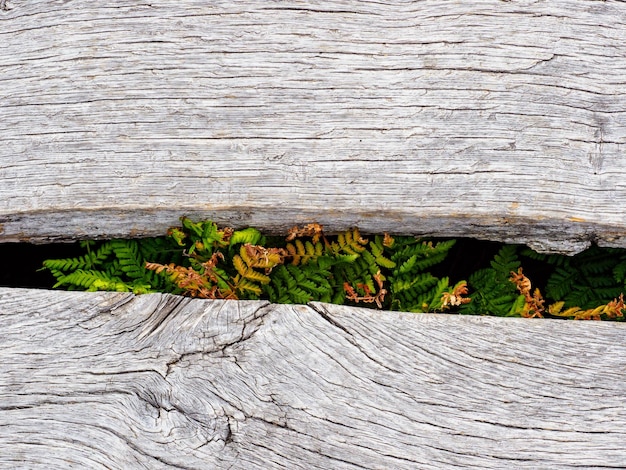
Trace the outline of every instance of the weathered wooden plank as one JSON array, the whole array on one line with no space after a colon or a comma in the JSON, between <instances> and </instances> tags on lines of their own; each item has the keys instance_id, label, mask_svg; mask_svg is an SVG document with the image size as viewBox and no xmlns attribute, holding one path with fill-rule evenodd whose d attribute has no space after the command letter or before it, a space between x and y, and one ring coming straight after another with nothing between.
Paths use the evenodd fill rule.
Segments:
<instances>
[{"instance_id":1,"label":"weathered wooden plank","mask_svg":"<svg viewBox=\"0 0 626 470\"><path fill-rule=\"evenodd\" d=\"M319 304L308 306L276 306L261 302L204 301L165 295L132 296L128 294L55 292L0 288L0 467L13 468L310 468L622 468L625 460L626 409L623 404L626 348L623 341L625 324L613 324L394 313Z\"/></svg>"},{"instance_id":2,"label":"weathered wooden plank","mask_svg":"<svg viewBox=\"0 0 626 470\"><path fill-rule=\"evenodd\" d=\"M316 220L334 231L358 224L364 231L476 237L529 242L537 248L576 252L595 239L604 244L626 247L624 144L626 140L626 4L620 1L562 0L538 1L419 1L365 2L352 0L234 1L157 0L145 3L123 0L111 4L88 1L5 0L0 15L0 239L8 241L161 234L182 214L279 231L294 223Z\"/></svg>"}]
</instances>

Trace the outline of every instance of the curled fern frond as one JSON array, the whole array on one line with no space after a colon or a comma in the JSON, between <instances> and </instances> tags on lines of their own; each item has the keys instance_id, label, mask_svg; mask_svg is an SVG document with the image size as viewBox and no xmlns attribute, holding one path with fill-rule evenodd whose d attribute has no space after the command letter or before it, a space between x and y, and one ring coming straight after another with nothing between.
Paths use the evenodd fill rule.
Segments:
<instances>
[{"instance_id":1,"label":"curled fern frond","mask_svg":"<svg viewBox=\"0 0 626 470\"><path fill-rule=\"evenodd\" d=\"M249 268L260 268L265 270L266 274L269 274L276 265L283 264L284 260L288 253L285 249L279 248L266 248L262 246L247 244L246 242L240 249L240 256Z\"/></svg>"},{"instance_id":2,"label":"curled fern frond","mask_svg":"<svg viewBox=\"0 0 626 470\"><path fill-rule=\"evenodd\" d=\"M171 228L168 232L168 236L177 242L178 245L185 248L187 255L192 256L201 262L210 259L214 252L220 249L228 247L231 237L233 234L233 229L227 227L222 229L218 228L217 224L211 221L205 221L195 222L185 217L181 218L182 227L178 228Z\"/></svg>"},{"instance_id":3,"label":"curled fern frond","mask_svg":"<svg viewBox=\"0 0 626 470\"><path fill-rule=\"evenodd\" d=\"M146 262L145 268L158 274L165 275L172 284L176 285L180 292L191 297L197 297L210 299L223 298L222 292L229 291L229 286L226 280L227 276L223 270L216 266L224 258L218 251L208 260L200 264L200 268L180 266L172 263L166 265L158 263L154 263Z\"/></svg>"},{"instance_id":4,"label":"curled fern frond","mask_svg":"<svg viewBox=\"0 0 626 470\"><path fill-rule=\"evenodd\" d=\"M320 238L324 238L322 225L316 223L312 223L306 225L302 228L295 226L289 230L286 239L287 242L293 241L297 238L308 237L312 237L312 244L317 244Z\"/></svg>"},{"instance_id":5,"label":"curled fern frond","mask_svg":"<svg viewBox=\"0 0 626 470\"><path fill-rule=\"evenodd\" d=\"M467 304L471 302L471 298L467 297L468 292L467 281L460 281L455 285L453 286L451 290L447 290L442 294L441 301L441 309L445 310L451 307L458 307Z\"/></svg>"},{"instance_id":6,"label":"curled fern frond","mask_svg":"<svg viewBox=\"0 0 626 470\"><path fill-rule=\"evenodd\" d=\"M524 298L524 306L521 312L521 316L528 318L543 318L544 310L544 300L539 289L532 290L532 285L530 279L524 275L521 266L517 272L511 272L511 277L508 279L515 285L517 289Z\"/></svg>"},{"instance_id":7,"label":"curled fern frond","mask_svg":"<svg viewBox=\"0 0 626 470\"><path fill-rule=\"evenodd\" d=\"M380 271L373 275L373 279L376 283L376 287L374 287L369 283L365 283L357 284L356 289L351 285L347 282L344 282L344 289L346 292L346 299L358 303L376 303L378 308L382 308L387 291L383 286L383 280ZM362 291L361 296L357 291L357 289Z\"/></svg>"}]
</instances>

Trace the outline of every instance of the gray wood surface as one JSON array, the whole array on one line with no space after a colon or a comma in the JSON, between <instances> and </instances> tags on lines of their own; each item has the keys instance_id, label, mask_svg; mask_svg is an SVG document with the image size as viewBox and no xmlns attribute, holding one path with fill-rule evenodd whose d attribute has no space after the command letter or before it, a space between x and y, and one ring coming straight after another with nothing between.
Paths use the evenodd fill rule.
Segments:
<instances>
[{"instance_id":1,"label":"gray wood surface","mask_svg":"<svg viewBox=\"0 0 626 470\"><path fill-rule=\"evenodd\" d=\"M129 294L56 292L0 288L0 468L177 468L288 469L541 468L623 468L626 461L625 324L405 314L317 304L309 306L277 306L261 302L206 301L156 294L135 297Z\"/></svg>"},{"instance_id":2,"label":"gray wood surface","mask_svg":"<svg viewBox=\"0 0 626 470\"><path fill-rule=\"evenodd\" d=\"M624 144L626 140L626 3L617 0L415 1L372 2L351 0L233 1L174 0L97 2L90 1L2 0L0 12L0 241L160 235L183 214L240 226L252 225L279 232L296 223L318 221L334 231L357 225L365 231L475 237L528 242L540 250L577 251L593 242L626 247Z\"/></svg>"}]
</instances>

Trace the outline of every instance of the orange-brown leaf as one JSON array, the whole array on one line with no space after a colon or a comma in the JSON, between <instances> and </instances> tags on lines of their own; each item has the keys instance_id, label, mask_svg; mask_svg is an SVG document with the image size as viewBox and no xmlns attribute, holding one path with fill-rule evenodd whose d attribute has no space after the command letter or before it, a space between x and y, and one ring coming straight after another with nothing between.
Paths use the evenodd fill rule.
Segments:
<instances>
[{"instance_id":1,"label":"orange-brown leaf","mask_svg":"<svg viewBox=\"0 0 626 470\"><path fill-rule=\"evenodd\" d=\"M321 237L323 237L323 226L317 223L313 223L305 225L302 229L296 226L288 230L288 235L285 240L288 242L300 237L312 237L312 241L314 244L318 242Z\"/></svg>"}]
</instances>

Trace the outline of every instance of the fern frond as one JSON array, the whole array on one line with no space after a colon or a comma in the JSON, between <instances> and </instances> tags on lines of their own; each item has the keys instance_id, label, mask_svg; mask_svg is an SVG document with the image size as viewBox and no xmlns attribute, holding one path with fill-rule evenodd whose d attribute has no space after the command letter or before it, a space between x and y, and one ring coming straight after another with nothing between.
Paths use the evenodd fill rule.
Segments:
<instances>
[{"instance_id":1,"label":"fern frond","mask_svg":"<svg viewBox=\"0 0 626 470\"><path fill-rule=\"evenodd\" d=\"M355 262L359 259L359 255L338 254L340 255L331 256L329 255L316 258L315 262L321 270L325 270L333 267L343 265L347 265L351 264Z\"/></svg>"},{"instance_id":2,"label":"fern frond","mask_svg":"<svg viewBox=\"0 0 626 470\"><path fill-rule=\"evenodd\" d=\"M235 245L242 244L256 245L263 244L263 236L260 231L254 228L246 228L246 229L235 231L231 236L229 244L231 247Z\"/></svg>"},{"instance_id":3,"label":"fern frond","mask_svg":"<svg viewBox=\"0 0 626 470\"><path fill-rule=\"evenodd\" d=\"M218 288L213 279L209 279L209 273L200 273L192 268L188 267L179 266L173 263L168 265L164 265L157 263L146 263L146 269L154 271L158 274L167 275L170 282L174 284L187 296L211 299L220 298Z\"/></svg>"},{"instance_id":4,"label":"fern frond","mask_svg":"<svg viewBox=\"0 0 626 470\"><path fill-rule=\"evenodd\" d=\"M604 305L589 309L582 309L576 306L563 310L565 303L564 301L557 302L551 305L548 310L549 314L553 316L568 318L576 320L600 320L604 318L613 320L618 319L624 319L624 310L626 310L623 294L620 294L619 298L616 298L612 301Z\"/></svg>"},{"instance_id":5,"label":"fern frond","mask_svg":"<svg viewBox=\"0 0 626 470\"><path fill-rule=\"evenodd\" d=\"M246 299L253 300L258 299L262 292L262 288L256 283L251 280L240 275L238 275L233 279L233 283L231 288L222 298L241 299Z\"/></svg>"},{"instance_id":6,"label":"fern frond","mask_svg":"<svg viewBox=\"0 0 626 470\"><path fill-rule=\"evenodd\" d=\"M235 255L232 260L233 265L236 271L241 275L247 271L248 267L242 257L238 255Z\"/></svg>"},{"instance_id":7,"label":"fern frond","mask_svg":"<svg viewBox=\"0 0 626 470\"><path fill-rule=\"evenodd\" d=\"M310 301L315 301L330 302L333 294L333 289L329 281L330 273L326 271L316 269L315 265L311 264L304 266L296 266L291 265L280 265L272 274L272 280L270 284L266 289L269 295L270 301L280 303L306 303Z\"/></svg>"},{"instance_id":8,"label":"fern frond","mask_svg":"<svg viewBox=\"0 0 626 470\"><path fill-rule=\"evenodd\" d=\"M131 279L141 279L146 277L146 271L139 248L139 243L135 240L118 240L112 240L111 243L114 252L119 261L119 266L122 272Z\"/></svg>"},{"instance_id":9,"label":"fern frond","mask_svg":"<svg viewBox=\"0 0 626 470\"><path fill-rule=\"evenodd\" d=\"M86 270L90 270L103 264L112 253L113 249L111 242L106 242L94 251L90 250L91 245L85 246L88 250L87 254L78 257L62 259L48 259L43 262L43 267L52 270L59 272L74 271L79 269Z\"/></svg>"},{"instance_id":10,"label":"fern frond","mask_svg":"<svg viewBox=\"0 0 626 470\"><path fill-rule=\"evenodd\" d=\"M429 268L442 262L447 256L449 251L455 243L455 240L451 240L435 242L429 241L423 241L410 237L398 237L395 241L391 260L400 267L398 272L402 274L406 274L413 271L422 272Z\"/></svg>"},{"instance_id":11,"label":"fern frond","mask_svg":"<svg viewBox=\"0 0 626 470\"><path fill-rule=\"evenodd\" d=\"M516 273L511 271L511 277L508 279L515 285L517 289L524 298L524 306L521 315L526 318L543 318L544 310L544 299L539 289L532 290L532 285L530 279L524 275L521 266Z\"/></svg>"},{"instance_id":12,"label":"fern frond","mask_svg":"<svg viewBox=\"0 0 626 470\"><path fill-rule=\"evenodd\" d=\"M369 240L362 238L358 229L359 228L354 228L341 233L340 232L337 236L336 242L332 242L330 245L331 252L335 254L340 254L340 253L352 255L357 255L365 251Z\"/></svg>"},{"instance_id":13,"label":"fern frond","mask_svg":"<svg viewBox=\"0 0 626 470\"><path fill-rule=\"evenodd\" d=\"M59 278L53 287L67 286L72 290L79 288L88 291L110 291L144 293L150 291L150 286L141 285L139 284L135 285L124 282L119 278L106 275L106 274L96 270L87 270L79 269L75 271Z\"/></svg>"},{"instance_id":14,"label":"fern frond","mask_svg":"<svg viewBox=\"0 0 626 470\"><path fill-rule=\"evenodd\" d=\"M563 268L557 268L550 277L546 286L546 292L549 297L553 299L563 299L572 291L577 279L577 274L575 270Z\"/></svg>"},{"instance_id":15,"label":"fern frond","mask_svg":"<svg viewBox=\"0 0 626 470\"><path fill-rule=\"evenodd\" d=\"M555 267L549 276L546 287L546 296L556 302L564 301L564 308L577 307L586 310L592 309L599 304L606 304L609 300L618 296L624 289L624 276L626 272L626 260L619 250L594 246L573 257L569 257L561 255L538 255L526 250L522 253L543 261Z\"/></svg>"},{"instance_id":16,"label":"fern frond","mask_svg":"<svg viewBox=\"0 0 626 470\"><path fill-rule=\"evenodd\" d=\"M271 283L266 288L270 301L276 303L284 303L305 304L314 299L307 291L299 287L299 283L289 270L287 266L282 265L276 270Z\"/></svg>"},{"instance_id":17,"label":"fern frond","mask_svg":"<svg viewBox=\"0 0 626 470\"><path fill-rule=\"evenodd\" d=\"M376 279L377 275L381 281L387 280L381 273L380 267L376 264L373 256L368 251L364 251L361 255L352 262L346 263L335 264L332 269L333 280L335 285L344 291L346 283L355 289L356 296L366 298L371 294L380 290L375 286L378 282ZM378 305L384 297L375 302ZM347 295L352 295L349 291Z\"/></svg>"},{"instance_id":18,"label":"fern frond","mask_svg":"<svg viewBox=\"0 0 626 470\"><path fill-rule=\"evenodd\" d=\"M379 270L377 273L373 275L373 279L376 283L375 287L369 282L361 284L357 284L356 289L348 282L344 282L344 289L346 292L346 299L354 302L358 304L362 302L367 303L376 303L379 309L382 308L387 291L383 286L383 279ZM361 296L357 291L362 291Z\"/></svg>"},{"instance_id":19,"label":"fern frond","mask_svg":"<svg viewBox=\"0 0 626 470\"><path fill-rule=\"evenodd\" d=\"M301 230L298 226L295 226L289 230L286 239L287 242L293 241L294 239L304 237L312 237L312 243L315 244L321 239L319 238L324 238L322 225L315 223L305 225Z\"/></svg>"},{"instance_id":20,"label":"fern frond","mask_svg":"<svg viewBox=\"0 0 626 470\"><path fill-rule=\"evenodd\" d=\"M613 275L614 279L618 284L622 285L626 285L626 255L621 255L618 262L613 269Z\"/></svg>"},{"instance_id":21,"label":"fern frond","mask_svg":"<svg viewBox=\"0 0 626 470\"><path fill-rule=\"evenodd\" d=\"M389 258L394 264L389 275L390 287L390 309L419 312L434 311L442 308L442 297L448 286L448 278L439 279L425 270L443 261L454 244L454 240L436 242L419 240L413 237L396 237L393 241L392 248L386 248L392 252Z\"/></svg>"},{"instance_id":22,"label":"fern frond","mask_svg":"<svg viewBox=\"0 0 626 470\"><path fill-rule=\"evenodd\" d=\"M498 252L490 263L490 267L477 271L469 277L468 284L471 289L471 302L460 307L460 314L506 316L521 315L524 303L524 296L518 293L514 284L509 281L511 272L517 272L521 264L517 256L517 246L504 245Z\"/></svg>"},{"instance_id":23,"label":"fern frond","mask_svg":"<svg viewBox=\"0 0 626 470\"><path fill-rule=\"evenodd\" d=\"M619 296L624 289L624 281L619 275L626 267L619 267L625 262L615 249L601 248L594 246L573 258L569 258L553 271L547 282L546 289L547 297L555 301L565 301L565 307L572 307L576 306L584 310L592 309L601 304L607 304L610 300Z\"/></svg>"},{"instance_id":24,"label":"fern frond","mask_svg":"<svg viewBox=\"0 0 626 470\"><path fill-rule=\"evenodd\" d=\"M517 255L517 245L504 245L494 257L490 264L492 269L497 273L497 275L508 279L511 272L517 272L521 264Z\"/></svg>"},{"instance_id":25,"label":"fern frond","mask_svg":"<svg viewBox=\"0 0 626 470\"><path fill-rule=\"evenodd\" d=\"M195 222L185 217L181 218L182 227L168 229L168 236L176 241L179 246L185 247L187 254L193 256L201 262L210 259L216 250L228 247L230 239L233 233L233 229L227 227L222 229L218 228L217 224L211 221L205 221Z\"/></svg>"},{"instance_id":26,"label":"fern frond","mask_svg":"<svg viewBox=\"0 0 626 470\"><path fill-rule=\"evenodd\" d=\"M383 268L392 269L396 267L396 263L387 257L385 255L385 250L391 248L384 245L384 240L381 236L376 236L374 241L370 242L369 246L373 257L377 265Z\"/></svg>"},{"instance_id":27,"label":"fern frond","mask_svg":"<svg viewBox=\"0 0 626 470\"><path fill-rule=\"evenodd\" d=\"M424 294L428 293L432 288L436 286L439 280L430 273L420 273L410 277L397 277L391 280L390 291L392 296L390 308L393 310L406 311L415 311L422 312L428 310L428 304L424 307L424 298L429 296Z\"/></svg>"},{"instance_id":28,"label":"fern frond","mask_svg":"<svg viewBox=\"0 0 626 470\"><path fill-rule=\"evenodd\" d=\"M287 243L286 250L291 259L291 264L296 266L302 264L307 264L309 261L314 260L324 255L324 247L321 242L312 243L310 240L303 243L300 239L295 239L293 243Z\"/></svg>"},{"instance_id":29,"label":"fern frond","mask_svg":"<svg viewBox=\"0 0 626 470\"><path fill-rule=\"evenodd\" d=\"M443 306L443 301L444 293L448 292L449 284L449 277L444 277L439 279L434 288L423 294L418 297L418 304L427 307L423 310L429 312L441 311Z\"/></svg>"},{"instance_id":30,"label":"fern frond","mask_svg":"<svg viewBox=\"0 0 626 470\"><path fill-rule=\"evenodd\" d=\"M266 248L262 246L246 244L240 247L240 255L248 267L253 268L259 268L264 269L268 274L276 265L283 264L287 251L281 248Z\"/></svg>"},{"instance_id":31,"label":"fern frond","mask_svg":"<svg viewBox=\"0 0 626 470\"><path fill-rule=\"evenodd\" d=\"M467 304L471 302L471 298L467 297L468 292L467 281L460 281L451 288L453 289L448 289L442 294L441 301L441 310L445 310L451 307L458 307L462 305Z\"/></svg>"},{"instance_id":32,"label":"fern frond","mask_svg":"<svg viewBox=\"0 0 626 470\"><path fill-rule=\"evenodd\" d=\"M271 280L270 277L251 268L248 268L240 275L244 278L252 282L263 284L269 284Z\"/></svg>"}]
</instances>

